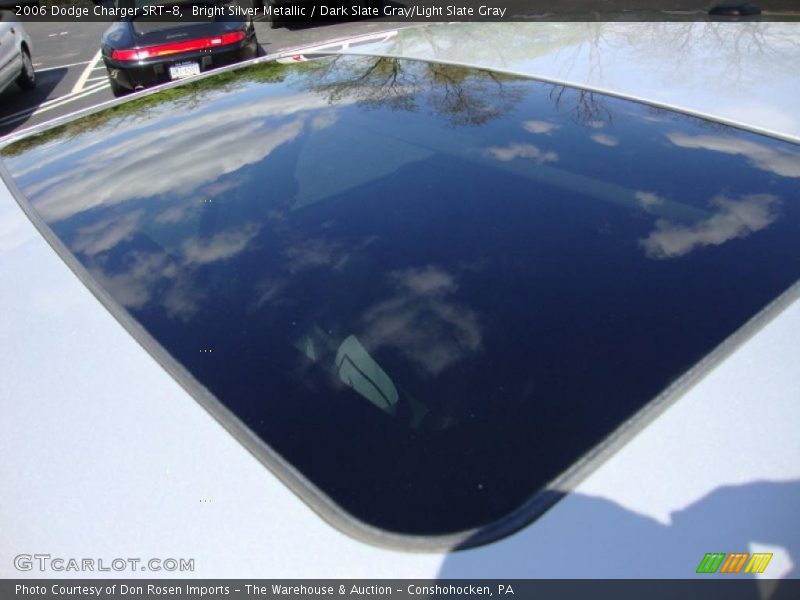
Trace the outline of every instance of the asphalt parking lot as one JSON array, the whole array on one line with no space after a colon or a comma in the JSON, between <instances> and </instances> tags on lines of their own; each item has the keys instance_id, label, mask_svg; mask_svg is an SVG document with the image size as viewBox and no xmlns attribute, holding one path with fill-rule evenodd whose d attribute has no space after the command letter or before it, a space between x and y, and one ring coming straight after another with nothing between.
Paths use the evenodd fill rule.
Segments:
<instances>
[{"instance_id":1,"label":"asphalt parking lot","mask_svg":"<svg viewBox=\"0 0 800 600\"><path fill-rule=\"evenodd\" d=\"M107 81L105 69L99 55L99 41L108 23L85 22L81 23L54 23L35 22L24 25L32 39L34 65L38 79L37 89L24 93L14 84L0 94L0 137L29 128L55 118L114 99ZM271 29L266 22L256 22L257 37L263 53L270 54L321 44L331 41L382 32L414 25L362 20L355 22L345 22L321 25Z\"/></svg>"}]
</instances>

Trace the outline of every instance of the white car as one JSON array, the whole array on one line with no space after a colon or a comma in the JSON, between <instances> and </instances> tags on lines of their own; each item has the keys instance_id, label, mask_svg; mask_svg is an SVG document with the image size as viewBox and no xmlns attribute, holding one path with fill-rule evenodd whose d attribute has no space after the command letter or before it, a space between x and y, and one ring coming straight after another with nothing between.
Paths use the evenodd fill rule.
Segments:
<instances>
[{"instance_id":1,"label":"white car","mask_svg":"<svg viewBox=\"0 0 800 600\"><path fill-rule=\"evenodd\" d=\"M14 82L23 90L29 90L34 88L36 84L36 77L31 56L31 41L21 22L16 19L11 11L0 10L0 93Z\"/></svg>"},{"instance_id":2,"label":"white car","mask_svg":"<svg viewBox=\"0 0 800 600\"><path fill-rule=\"evenodd\" d=\"M800 264L798 260L800 149L798 25L790 24L525 23L440 25L400 31L377 44L307 61L319 48L289 52L289 65L267 57L7 138L0 148L0 374L1 577L405 578L734 578L767 596L784 585L771 579L797 578L800 558Z\"/></svg>"}]
</instances>

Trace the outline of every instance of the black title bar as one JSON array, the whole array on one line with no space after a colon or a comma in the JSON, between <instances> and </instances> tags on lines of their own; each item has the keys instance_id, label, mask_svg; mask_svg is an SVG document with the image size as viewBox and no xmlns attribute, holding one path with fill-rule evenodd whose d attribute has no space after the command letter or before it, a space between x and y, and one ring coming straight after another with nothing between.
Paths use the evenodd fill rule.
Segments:
<instances>
[{"instance_id":1,"label":"black title bar","mask_svg":"<svg viewBox=\"0 0 800 600\"><path fill-rule=\"evenodd\" d=\"M262 0L179 0L137 2L133 0L0 0L0 7L12 12L23 21L44 21L98 22L125 19L186 22L236 18L262 20L278 19L290 23L310 23L362 19L373 19L391 22L441 22L464 21L508 22L538 20L555 21L676 21L739 20L800 21L800 3L796 0L634 0L310 0L283 0L273 3Z\"/></svg>"}]
</instances>

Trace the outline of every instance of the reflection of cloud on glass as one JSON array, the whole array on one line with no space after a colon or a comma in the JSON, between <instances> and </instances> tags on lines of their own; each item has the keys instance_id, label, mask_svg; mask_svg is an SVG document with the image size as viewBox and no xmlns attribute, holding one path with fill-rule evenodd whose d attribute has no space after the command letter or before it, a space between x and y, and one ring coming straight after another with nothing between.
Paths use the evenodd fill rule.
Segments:
<instances>
[{"instance_id":1,"label":"reflection of cloud on glass","mask_svg":"<svg viewBox=\"0 0 800 600\"><path fill-rule=\"evenodd\" d=\"M172 317L176 317L185 321L192 317L196 312L201 301L205 298L206 294L195 286L191 279L187 277L177 277L174 282L159 299L168 316Z\"/></svg>"},{"instance_id":2,"label":"reflection of cloud on glass","mask_svg":"<svg viewBox=\"0 0 800 600\"><path fill-rule=\"evenodd\" d=\"M205 239L192 238L183 243L182 260L177 261L165 252L133 252L122 267L111 268L107 261L101 259L89 269L99 282L120 303L130 309L140 309L150 302L155 301L163 308L168 316L186 320L194 314L205 295L193 284L191 267L227 259L241 252L259 231L260 227L253 223L218 233ZM84 231L86 242L81 242L80 235L77 243L83 243L82 248L74 248L89 254L97 254L109 249L122 238L122 233L113 235L109 232L124 232L128 223L121 218L118 223L102 222L109 226L108 232L90 234ZM94 225L92 229L100 229Z\"/></svg>"},{"instance_id":3,"label":"reflection of cloud on glass","mask_svg":"<svg viewBox=\"0 0 800 600\"><path fill-rule=\"evenodd\" d=\"M634 196L640 206L646 210L664 203L664 199L655 193L643 191L640 190L635 192Z\"/></svg>"},{"instance_id":4,"label":"reflection of cloud on glass","mask_svg":"<svg viewBox=\"0 0 800 600\"><path fill-rule=\"evenodd\" d=\"M87 255L92 255L109 250L122 241L130 238L138 226L142 215L142 210L118 217L114 216L103 219L89 226L78 229L76 241L71 245L73 251L82 252Z\"/></svg>"},{"instance_id":5,"label":"reflection of cloud on glass","mask_svg":"<svg viewBox=\"0 0 800 600\"><path fill-rule=\"evenodd\" d=\"M559 128L559 125L545 121L530 120L523 122L522 126L528 132L536 134L547 134Z\"/></svg>"},{"instance_id":6,"label":"reflection of cloud on glass","mask_svg":"<svg viewBox=\"0 0 800 600\"><path fill-rule=\"evenodd\" d=\"M278 302L280 295L287 287L287 280L282 278L277 279L269 279L259 283L255 287L257 297L251 308L259 308L266 304L272 304Z\"/></svg>"},{"instance_id":7,"label":"reflection of cloud on glass","mask_svg":"<svg viewBox=\"0 0 800 600\"><path fill-rule=\"evenodd\" d=\"M612 147L618 145L619 143L618 139L610 135L602 133L597 133L590 136L592 140L599 144Z\"/></svg>"},{"instance_id":8,"label":"reflection of cloud on glass","mask_svg":"<svg viewBox=\"0 0 800 600\"><path fill-rule=\"evenodd\" d=\"M545 152L531 144L512 143L504 147L491 147L487 149L487 153L498 160L503 161L510 161L519 158L529 158L534 160L540 164L557 161L559 157L557 153L550 151Z\"/></svg>"},{"instance_id":9,"label":"reflection of cloud on glass","mask_svg":"<svg viewBox=\"0 0 800 600\"><path fill-rule=\"evenodd\" d=\"M104 288L121 304L127 308L137 310L156 300L164 309L168 316L186 320L195 313L204 294L195 288L187 274L164 252L136 252L131 255L125 270L112 272L101 263L89 268L92 274ZM159 294L153 294L158 288Z\"/></svg>"},{"instance_id":10,"label":"reflection of cloud on glass","mask_svg":"<svg viewBox=\"0 0 800 600\"><path fill-rule=\"evenodd\" d=\"M327 99L312 93L305 92L281 96L271 97L263 101L249 103L245 108L229 108L216 111L192 111L191 115L177 111L172 103L166 102L155 109L144 110L126 119L125 123L128 133L144 134L150 142L168 142L175 132L190 131L214 122L229 123L244 119L253 119L252 126L259 126L258 120L274 117L287 117L321 109L330 109ZM96 158L101 157L104 161L119 154L119 144L107 150L108 129L99 128L95 130L90 127L77 137L63 136L36 145L26 152L29 158L19 169L15 169L15 176L19 178L64 159L76 158L90 168ZM159 127L153 129L152 122L157 122ZM139 144L135 139L130 139L131 144ZM135 106L136 100L129 104ZM76 125L84 120L77 120ZM196 103L191 103L193 109ZM102 116L107 113L98 113Z\"/></svg>"},{"instance_id":11,"label":"reflection of cloud on glass","mask_svg":"<svg viewBox=\"0 0 800 600\"><path fill-rule=\"evenodd\" d=\"M718 209L708 218L691 225L678 224L665 219L659 219L656 223L656 229L640 242L644 248L648 257L658 259L672 258L684 255L698 247L719 245L736 238L743 238L768 226L778 218L779 197L768 194L743 195L740 199L733 199L722 196L715 197L709 203Z\"/></svg>"},{"instance_id":12,"label":"reflection of cloud on glass","mask_svg":"<svg viewBox=\"0 0 800 600\"><path fill-rule=\"evenodd\" d=\"M278 126L266 118L284 116L280 109L292 114L304 107L309 110L321 107L322 99L308 100L298 106L284 106L285 102L266 102L253 108L211 112L181 119L162 119L149 124L147 128L134 129L137 134L94 151L91 161L78 158L79 168L68 169L28 186L27 193L43 217L50 222L65 219L101 204L107 206L138 198L149 198L164 194L190 194L205 184L263 159L278 147L295 139L303 129L303 117ZM79 156L80 148L68 156Z\"/></svg>"},{"instance_id":13,"label":"reflection of cloud on glass","mask_svg":"<svg viewBox=\"0 0 800 600\"><path fill-rule=\"evenodd\" d=\"M393 274L394 279L401 284L401 286L410 290L415 294L422 295L436 295L455 291L457 287L453 278L446 272L431 266L421 269L411 269L398 273Z\"/></svg>"},{"instance_id":14,"label":"reflection of cloud on glass","mask_svg":"<svg viewBox=\"0 0 800 600\"><path fill-rule=\"evenodd\" d=\"M180 222L186 217L186 213L188 209L188 206L184 205L182 206L173 206L155 216L153 221L163 224L168 224Z\"/></svg>"},{"instance_id":15,"label":"reflection of cloud on glass","mask_svg":"<svg viewBox=\"0 0 800 600\"><path fill-rule=\"evenodd\" d=\"M327 128L335 124L339 118L337 112L333 111L326 111L314 116L310 123L312 130L317 131Z\"/></svg>"},{"instance_id":16,"label":"reflection of cloud on glass","mask_svg":"<svg viewBox=\"0 0 800 600\"><path fill-rule=\"evenodd\" d=\"M250 223L243 226L230 229L216 234L207 239L191 238L183 243L183 255L186 263L203 264L229 259L244 250L248 243L256 236L260 229L256 223Z\"/></svg>"},{"instance_id":17,"label":"reflection of cloud on glass","mask_svg":"<svg viewBox=\"0 0 800 600\"><path fill-rule=\"evenodd\" d=\"M666 136L671 143L683 148L702 149L746 157L754 167L785 177L800 177L800 153L790 152L782 148L772 148L750 140L737 138L724 135L692 135L676 132Z\"/></svg>"},{"instance_id":18,"label":"reflection of cloud on glass","mask_svg":"<svg viewBox=\"0 0 800 600\"><path fill-rule=\"evenodd\" d=\"M369 348L389 347L398 351L430 375L437 375L447 368L480 349L482 337L476 313L469 309L447 298L458 289L453 277L445 271L433 266L421 268L412 268L391 273L391 278L395 287L395 295L371 308L363 316L364 334L359 336Z\"/></svg>"},{"instance_id":19,"label":"reflection of cloud on glass","mask_svg":"<svg viewBox=\"0 0 800 600\"><path fill-rule=\"evenodd\" d=\"M176 277L177 269L165 253L148 253L136 252L131 255L128 268L123 271L113 273L97 266L90 268L92 274L104 288L119 302L125 307L137 309L142 307L151 300L152 290L155 284L164 279L170 279Z\"/></svg>"},{"instance_id":20,"label":"reflection of cloud on glass","mask_svg":"<svg viewBox=\"0 0 800 600\"><path fill-rule=\"evenodd\" d=\"M288 270L294 273L305 269L322 266L328 266L339 267L347 260L347 256L342 251L338 244L322 239L309 239L288 246L284 251L288 259Z\"/></svg>"},{"instance_id":21,"label":"reflection of cloud on glass","mask_svg":"<svg viewBox=\"0 0 800 600\"><path fill-rule=\"evenodd\" d=\"M153 217L153 222L161 224L174 224L188 219L198 214L197 210L207 201L216 201L226 192L241 186L245 177L229 176L220 181L213 182L205 186L194 195L180 201L176 200L169 202L169 207Z\"/></svg>"}]
</instances>

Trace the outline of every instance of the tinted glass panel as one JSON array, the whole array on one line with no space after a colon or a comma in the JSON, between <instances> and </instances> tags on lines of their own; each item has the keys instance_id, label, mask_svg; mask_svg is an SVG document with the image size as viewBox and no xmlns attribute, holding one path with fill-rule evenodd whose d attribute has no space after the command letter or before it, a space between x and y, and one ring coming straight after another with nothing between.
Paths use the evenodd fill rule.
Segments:
<instances>
[{"instance_id":1,"label":"tinted glass panel","mask_svg":"<svg viewBox=\"0 0 800 600\"><path fill-rule=\"evenodd\" d=\"M175 358L255 432L343 508L365 522L399 533L441 534L489 524L533 496L795 281L800 274L798 188L800 152L790 144L638 104L552 85L451 66L370 58L340 58L285 66L265 64L219 75L130 102L8 146L3 159L34 208L92 274Z\"/></svg>"}]
</instances>

